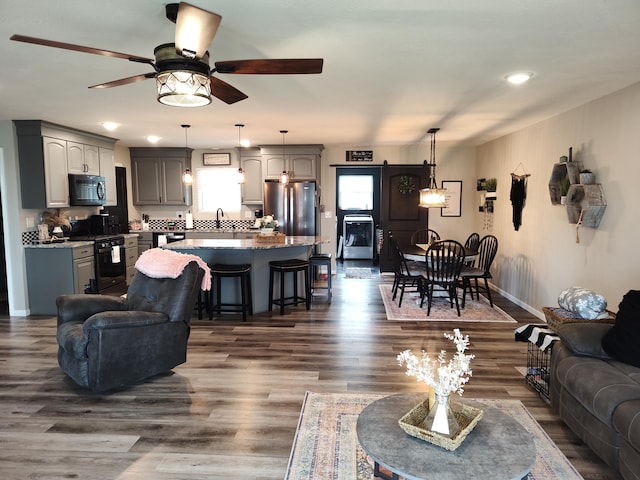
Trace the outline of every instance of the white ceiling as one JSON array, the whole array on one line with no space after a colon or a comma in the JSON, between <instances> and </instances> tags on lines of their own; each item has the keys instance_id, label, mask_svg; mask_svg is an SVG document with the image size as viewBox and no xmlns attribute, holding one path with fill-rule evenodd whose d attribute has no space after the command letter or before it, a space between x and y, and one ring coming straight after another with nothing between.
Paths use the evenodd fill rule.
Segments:
<instances>
[{"instance_id":1,"label":"white ceiling","mask_svg":"<svg viewBox=\"0 0 640 480\"><path fill-rule=\"evenodd\" d=\"M165 18L164 3L159 0L0 0L0 119L41 119L102 134L100 121L115 121L122 126L112 135L128 146L146 146L145 135L160 135L160 146L183 146L185 137L181 124L192 124L187 137L190 148L223 148L237 145L237 122L246 124L241 135L256 144L281 144L280 130L287 129L286 143L340 144L355 148L428 141L427 129L440 126L439 140L480 144L640 81L640 0L288 0L190 0L192 4L222 15L222 23L210 47L211 64L220 60L263 58L325 58L322 75L256 76L220 74L220 78L246 93L249 98L230 106L214 98L211 105L194 109L167 107L156 102L154 80L107 89L91 89L87 86L151 71L150 66L119 59L14 42L8 38L15 33L153 58L154 46L173 41L174 25ZM534 72L533 80L515 88L504 81L505 74L519 70Z\"/></svg>"}]
</instances>

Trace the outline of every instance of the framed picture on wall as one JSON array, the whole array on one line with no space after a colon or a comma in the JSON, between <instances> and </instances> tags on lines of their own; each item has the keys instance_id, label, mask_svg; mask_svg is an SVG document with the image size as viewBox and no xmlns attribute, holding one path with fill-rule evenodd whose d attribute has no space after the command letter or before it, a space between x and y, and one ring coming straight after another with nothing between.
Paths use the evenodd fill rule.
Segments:
<instances>
[{"instance_id":1,"label":"framed picture on wall","mask_svg":"<svg viewBox=\"0 0 640 480\"><path fill-rule=\"evenodd\" d=\"M446 200L447 206L441 209L441 217L461 217L461 201L462 181L441 181L442 188L446 189Z\"/></svg>"},{"instance_id":2,"label":"framed picture on wall","mask_svg":"<svg viewBox=\"0 0 640 480\"><path fill-rule=\"evenodd\" d=\"M230 165L231 161L230 160L230 153L203 153L203 165Z\"/></svg>"}]
</instances>

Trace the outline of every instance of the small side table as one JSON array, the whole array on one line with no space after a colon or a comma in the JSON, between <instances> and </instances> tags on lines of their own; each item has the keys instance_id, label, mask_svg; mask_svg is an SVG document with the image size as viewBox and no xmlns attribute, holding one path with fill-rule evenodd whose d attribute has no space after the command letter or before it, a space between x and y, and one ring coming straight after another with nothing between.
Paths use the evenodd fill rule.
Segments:
<instances>
[{"instance_id":1,"label":"small side table","mask_svg":"<svg viewBox=\"0 0 640 480\"><path fill-rule=\"evenodd\" d=\"M456 450L450 451L409 435L402 430L398 424L399 419L424 399L426 394L417 393L394 395L377 400L366 407L359 416L356 428L359 442L364 450L375 462L376 475L380 476L379 465L390 471L393 477L381 476L389 480L394 480L401 476L409 480L459 480L472 478L477 480L514 479L525 479L536 461L536 449L533 437L517 420L495 408L479 405L470 400L466 402L483 409L484 414L479 423Z\"/></svg>"}]
</instances>

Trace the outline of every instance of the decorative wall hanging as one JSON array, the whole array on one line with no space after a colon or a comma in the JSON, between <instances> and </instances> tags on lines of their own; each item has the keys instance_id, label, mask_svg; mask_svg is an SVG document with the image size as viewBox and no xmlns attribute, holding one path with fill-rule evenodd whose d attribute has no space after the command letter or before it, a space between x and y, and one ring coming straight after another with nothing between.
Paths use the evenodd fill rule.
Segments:
<instances>
[{"instance_id":1,"label":"decorative wall hanging","mask_svg":"<svg viewBox=\"0 0 640 480\"><path fill-rule=\"evenodd\" d=\"M461 217L461 203L462 181L442 181L441 184L443 189L445 189L446 207L441 209L441 217Z\"/></svg>"},{"instance_id":2,"label":"decorative wall hanging","mask_svg":"<svg viewBox=\"0 0 640 480\"><path fill-rule=\"evenodd\" d=\"M526 172L523 164L520 162L516 168L511 174L512 179L511 186L510 199L512 203L513 213L512 219L515 230L518 231L522 223L522 211L526 202L526 198L527 178L531 175Z\"/></svg>"},{"instance_id":3,"label":"decorative wall hanging","mask_svg":"<svg viewBox=\"0 0 640 480\"><path fill-rule=\"evenodd\" d=\"M203 165L230 165L231 161L230 160L230 153L203 153Z\"/></svg>"}]
</instances>

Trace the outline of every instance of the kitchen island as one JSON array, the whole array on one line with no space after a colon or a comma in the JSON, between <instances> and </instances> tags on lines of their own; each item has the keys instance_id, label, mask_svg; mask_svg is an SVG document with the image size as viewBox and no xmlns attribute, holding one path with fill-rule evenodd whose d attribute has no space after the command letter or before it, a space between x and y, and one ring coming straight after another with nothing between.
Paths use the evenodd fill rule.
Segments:
<instances>
[{"instance_id":1,"label":"kitchen island","mask_svg":"<svg viewBox=\"0 0 640 480\"><path fill-rule=\"evenodd\" d=\"M262 243L252 239L189 239L167 244L163 248L183 253L197 255L210 265L217 263L230 264L251 264L251 282L253 307L254 313L267 312L269 305L269 262L274 260L297 259L307 259L316 245L331 242L328 238L313 236L286 236L284 243ZM237 281L225 280L222 284L222 297L226 303L240 303L240 289ZM287 287L292 287L289 280Z\"/></svg>"}]
</instances>

